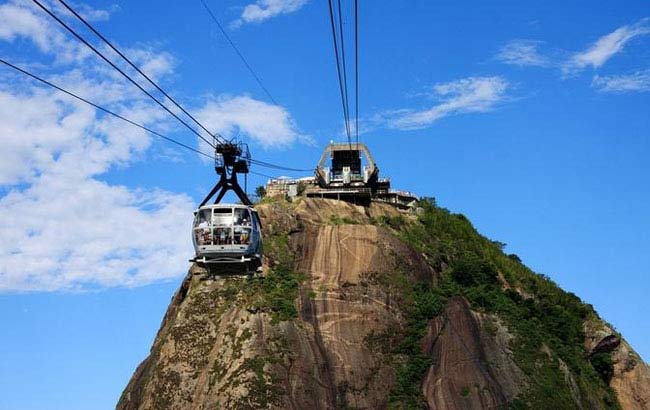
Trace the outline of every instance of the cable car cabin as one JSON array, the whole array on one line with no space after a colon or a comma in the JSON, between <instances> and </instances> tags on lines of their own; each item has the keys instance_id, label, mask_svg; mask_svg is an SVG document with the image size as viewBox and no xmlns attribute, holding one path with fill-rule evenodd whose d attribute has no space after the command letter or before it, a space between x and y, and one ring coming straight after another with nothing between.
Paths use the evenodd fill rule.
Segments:
<instances>
[{"instance_id":1,"label":"cable car cabin","mask_svg":"<svg viewBox=\"0 0 650 410\"><path fill-rule=\"evenodd\" d=\"M260 220L256 210L246 205L228 204L203 205L196 211L193 226L193 240L196 256L192 261L205 264L231 263L229 264L244 263L249 268L256 269L261 266L262 247L261 228Z\"/></svg>"}]
</instances>

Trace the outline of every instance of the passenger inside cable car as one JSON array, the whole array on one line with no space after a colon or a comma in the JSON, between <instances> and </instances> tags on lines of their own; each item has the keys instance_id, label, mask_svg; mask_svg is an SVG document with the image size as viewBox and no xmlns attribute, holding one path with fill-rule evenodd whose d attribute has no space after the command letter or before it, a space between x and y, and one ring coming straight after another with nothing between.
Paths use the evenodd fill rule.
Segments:
<instances>
[{"instance_id":1,"label":"passenger inside cable car","mask_svg":"<svg viewBox=\"0 0 650 410\"><path fill-rule=\"evenodd\" d=\"M234 225L250 225L250 222L248 218L249 217L247 209L239 208L238 208L234 210L235 214L235 220Z\"/></svg>"},{"instance_id":2,"label":"passenger inside cable car","mask_svg":"<svg viewBox=\"0 0 650 410\"><path fill-rule=\"evenodd\" d=\"M205 210L201 210L197 216L196 221L196 230L195 228L196 242L200 245L207 245L211 244L210 236L211 232L211 210L207 209Z\"/></svg>"},{"instance_id":3,"label":"passenger inside cable car","mask_svg":"<svg viewBox=\"0 0 650 410\"><path fill-rule=\"evenodd\" d=\"M250 242L249 241L251 229L243 226L234 226L234 238L235 244L246 245ZM243 221L242 220L242 225L243 225Z\"/></svg>"},{"instance_id":4,"label":"passenger inside cable car","mask_svg":"<svg viewBox=\"0 0 650 410\"><path fill-rule=\"evenodd\" d=\"M210 245L249 245L252 234L252 228L251 217L248 209L243 208L227 209L214 208L201 210L196 217L194 230L197 244L201 246Z\"/></svg>"}]
</instances>

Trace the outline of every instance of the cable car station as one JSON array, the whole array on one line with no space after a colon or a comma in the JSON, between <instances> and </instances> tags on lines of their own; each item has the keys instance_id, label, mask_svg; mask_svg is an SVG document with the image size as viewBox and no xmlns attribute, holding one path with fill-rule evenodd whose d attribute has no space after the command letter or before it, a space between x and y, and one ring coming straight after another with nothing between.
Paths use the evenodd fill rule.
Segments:
<instances>
[{"instance_id":1,"label":"cable car station","mask_svg":"<svg viewBox=\"0 0 650 410\"><path fill-rule=\"evenodd\" d=\"M373 201L389 203L403 210L413 209L416 205L418 198L415 194L404 191L391 190L389 178L380 177L378 167L366 145L361 143L331 143L326 146L316 167L314 176L295 179L281 178L268 180L266 187L267 195L273 197L293 197L298 195L298 186L302 185L301 189L307 197L336 199L367 206Z\"/></svg>"}]
</instances>

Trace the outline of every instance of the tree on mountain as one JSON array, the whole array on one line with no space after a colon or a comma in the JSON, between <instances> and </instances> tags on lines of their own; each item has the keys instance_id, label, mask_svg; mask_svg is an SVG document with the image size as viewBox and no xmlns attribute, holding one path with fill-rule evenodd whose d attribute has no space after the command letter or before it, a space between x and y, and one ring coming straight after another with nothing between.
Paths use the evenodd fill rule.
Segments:
<instances>
[{"instance_id":1,"label":"tree on mountain","mask_svg":"<svg viewBox=\"0 0 650 410\"><path fill-rule=\"evenodd\" d=\"M265 187L263 186L257 186L255 190L255 194L260 200L265 197L267 193Z\"/></svg>"}]
</instances>

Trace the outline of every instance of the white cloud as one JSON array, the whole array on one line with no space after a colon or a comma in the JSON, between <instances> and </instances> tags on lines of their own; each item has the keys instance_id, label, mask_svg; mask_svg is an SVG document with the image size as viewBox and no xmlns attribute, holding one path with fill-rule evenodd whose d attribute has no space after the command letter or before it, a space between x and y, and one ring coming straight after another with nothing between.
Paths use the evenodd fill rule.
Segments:
<instances>
[{"instance_id":1,"label":"white cloud","mask_svg":"<svg viewBox=\"0 0 650 410\"><path fill-rule=\"evenodd\" d=\"M307 0L257 0L256 2L245 6L240 18L231 23L231 27L237 28L238 27L245 23L259 23L282 14L288 14L296 11L303 7L307 2Z\"/></svg>"},{"instance_id":2,"label":"white cloud","mask_svg":"<svg viewBox=\"0 0 650 410\"><path fill-rule=\"evenodd\" d=\"M0 197L0 291L32 291L79 290L115 286L135 286L182 275L187 268L187 258L192 254L189 233L193 204L188 195L111 184L101 180L105 173L116 166L127 166L145 155L152 143L151 137L142 131L57 92L37 86L3 66L0 78L0 139L4 142L0 154L0 186L5 194ZM148 126L169 127L168 116L122 79L100 65L88 64L74 57L68 61L67 71L48 76L51 80ZM25 2L16 1L0 5L0 39L11 42L20 37L32 42L47 55L55 53L50 47L66 50L75 50L74 40L65 38L52 22L40 19ZM172 73L172 62L166 54L142 48L130 50L143 67L148 67L154 75L163 77Z\"/></svg>"},{"instance_id":3,"label":"white cloud","mask_svg":"<svg viewBox=\"0 0 650 410\"><path fill-rule=\"evenodd\" d=\"M629 92L645 92L650 91L650 70L644 70L629 74L623 75L601 76L596 75L592 82L592 86L598 89L599 91L620 93Z\"/></svg>"},{"instance_id":4,"label":"white cloud","mask_svg":"<svg viewBox=\"0 0 650 410\"><path fill-rule=\"evenodd\" d=\"M495 76L491 77L470 77L446 83L434 85L432 96L441 101L429 109L418 111L401 109L387 114L389 126L400 129L419 129L427 127L439 119L452 115L476 112L486 112L491 110L506 99L506 93L510 84L502 77Z\"/></svg>"},{"instance_id":5,"label":"white cloud","mask_svg":"<svg viewBox=\"0 0 650 410\"><path fill-rule=\"evenodd\" d=\"M162 52L149 48L128 48L120 47L133 63L137 66L154 81L158 82L159 79L172 73L175 66L176 62L173 56L166 52Z\"/></svg>"},{"instance_id":6,"label":"white cloud","mask_svg":"<svg viewBox=\"0 0 650 410\"><path fill-rule=\"evenodd\" d=\"M187 236L193 203L187 196L155 190L135 190L102 182L98 178L112 166L129 163L150 147L150 137L143 132L112 118L98 117L92 109L34 88L31 95L9 96L4 92L0 101L0 115L3 125L0 136L5 142L0 179L10 190L0 201L0 291L61 290L113 286L133 286L180 275L187 268L186 259L192 252ZM128 107L130 117L146 118L146 124L161 120L159 112L137 103ZM26 187L14 185L20 181L27 181ZM16 110L16 103L29 108Z\"/></svg>"},{"instance_id":7,"label":"white cloud","mask_svg":"<svg viewBox=\"0 0 650 410\"><path fill-rule=\"evenodd\" d=\"M265 148L278 148L288 146L295 142L307 138L300 134L295 123L289 113L284 107L270 104L245 96L232 96L225 95L209 99L204 107L197 111L197 117L201 123L209 124L210 128L227 137L235 136L237 131L243 136L251 138Z\"/></svg>"},{"instance_id":8,"label":"white cloud","mask_svg":"<svg viewBox=\"0 0 650 410\"><path fill-rule=\"evenodd\" d=\"M626 44L633 39L642 35L650 34L650 19L645 18L632 25L625 25L606 35L601 37L584 51L575 54L563 65L562 70L565 75L574 73L590 66L594 68L599 68L609 60L614 55L622 51Z\"/></svg>"},{"instance_id":9,"label":"white cloud","mask_svg":"<svg viewBox=\"0 0 650 410\"><path fill-rule=\"evenodd\" d=\"M26 190L11 192L0 200L0 291L36 291L69 290L116 286L134 286L181 275L187 268L187 258L192 253L189 244L189 219L192 209L192 202L187 196L155 191L134 191L122 186L113 186L86 176L69 176L46 173Z\"/></svg>"},{"instance_id":10,"label":"white cloud","mask_svg":"<svg viewBox=\"0 0 650 410\"><path fill-rule=\"evenodd\" d=\"M68 37L62 31L52 29L53 20L39 8L31 2L18 0L14 0L0 5L0 40L13 42L19 39L27 39L33 41L39 50L55 57L57 61L66 63L81 60L89 56L91 52L78 43L69 41Z\"/></svg>"},{"instance_id":11,"label":"white cloud","mask_svg":"<svg viewBox=\"0 0 650 410\"><path fill-rule=\"evenodd\" d=\"M71 6L76 9L79 14L87 20L92 22L97 21L105 21L109 19L111 14L120 9L117 4L112 5L109 9L97 9L89 6L85 4L78 4L70 2ZM62 10L63 6L59 5Z\"/></svg>"},{"instance_id":12,"label":"white cloud","mask_svg":"<svg viewBox=\"0 0 650 410\"><path fill-rule=\"evenodd\" d=\"M498 60L506 64L521 66L531 66L546 67L551 64L547 57L539 53L538 49L541 42L532 40L512 40L500 49L496 56Z\"/></svg>"},{"instance_id":13,"label":"white cloud","mask_svg":"<svg viewBox=\"0 0 650 410\"><path fill-rule=\"evenodd\" d=\"M19 5L19 2L11 2L0 5L0 39L9 41L13 41L18 37L28 37L32 39L43 52L50 46L53 39L51 30L48 30L48 25L44 17L31 7ZM60 36L55 35L54 37L63 40Z\"/></svg>"}]
</instances>

